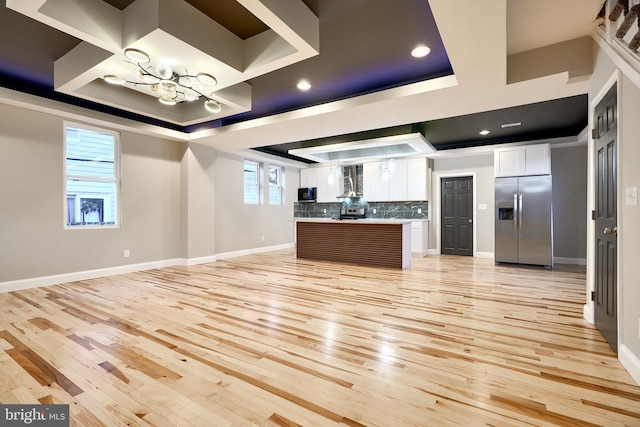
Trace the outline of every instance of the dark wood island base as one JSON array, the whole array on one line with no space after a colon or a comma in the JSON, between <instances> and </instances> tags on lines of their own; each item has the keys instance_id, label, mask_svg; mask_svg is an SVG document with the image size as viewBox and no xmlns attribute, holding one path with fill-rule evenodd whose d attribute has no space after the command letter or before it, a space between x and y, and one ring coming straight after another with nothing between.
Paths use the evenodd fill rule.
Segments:
<instances>
[{"instance_id":1,"label":"dark wood island base","mask_svg":"<svg viewBox=\"0 0 640 427\"><path fill-rule=\"evenodd\" d=\"M370 265L404 269L410 265L411 255L411 225L410 221L362 219L358 220L296 220L296 254L298 258Z\"/></svg>"}]
</instances>

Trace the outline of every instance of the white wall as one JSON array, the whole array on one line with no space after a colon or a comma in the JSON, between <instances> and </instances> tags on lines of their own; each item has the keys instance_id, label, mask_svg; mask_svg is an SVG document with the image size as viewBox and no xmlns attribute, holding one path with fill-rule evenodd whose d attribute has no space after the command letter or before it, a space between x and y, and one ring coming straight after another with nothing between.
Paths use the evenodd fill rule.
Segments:
<instances>
[{"instance_id":1,"label":"white wall","mask_svg":"<svg viewBox=\"0 0 640 427\"><path fill-rule=\"evenodd\" d=\"M218 184L216 189L215 216L216 253L221 254L255 248L293 244L293 202L297 200L297 189L299 185L299 170L286 168L284 172L285 196L285 203L281 205L270 205L266 203L258 205L245 205L243 198L243 171L245 158L219 152L215 161L215 180ZM263 184L267 183L267 167L268 163L264 163ZM246 160L262 161L247 156Z\"/></svg>"},{"instance_id":2,"label":"white wall","mask_svg":"<svg viewBox=\"0 0 640 427\"><path fill-rule=\"evenodd\" d=\"M180 255L180 160L186 144L163 140L126 132L121 132L122 154L122 205L121 228L64 230L63 129L63 118L7 105L0 105L0 168L3 178L0 183L0 282L17 280L176 258ZM131 258L123 258L124 249L130 249Z\"/></svg>"},{"instance_id":3,"label":"white wall","mask_svg":"<svg viewBox=\"0 0 640 427\"><path fill-rule=\"evenodd\" d=\"M194 143L190 143L182 159L183 181L181 186L183 209L183 256L190 262L199 262L214 261L216 252L215 216L216 202L216 179L215 168L216 150L208 146Z\"/></svg>"},{"instance_id":4,"label":"white wall","mask_svg":"<svg viewBox=\"0 0 640 427\"><path fill-rule=\"evenodd\" d=\"M205 145L172 141L121 131L122 153L122 205L121 228L64 230L63 118L7 105L0 105L0 167L4 178L0 183L0 286L19 287L16 282L53 283L67 279L73 274L97 271L93 276L125 271L127 266L161 266L157 264L193 263L213 261L218 255L293 244L293 203L296 199L299 177L298 169L285 169L285 204L277 206L267 205L243 205L243 158L225 154ZM123 258L124 249L130 250L130 258Z\"/></svg>"}]
</instances>

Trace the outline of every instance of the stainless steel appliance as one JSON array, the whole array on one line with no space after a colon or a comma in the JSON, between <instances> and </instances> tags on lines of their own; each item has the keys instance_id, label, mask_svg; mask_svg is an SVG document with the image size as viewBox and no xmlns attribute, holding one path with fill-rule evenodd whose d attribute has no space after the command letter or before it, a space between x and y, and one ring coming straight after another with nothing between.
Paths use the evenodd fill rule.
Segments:
<instances>
[{"instance_id":1,"label":"stainless steel appliance","mask_svg":"<svg viewBox=\"0 0 640 427\"><path fill-rule=\"evenodd\" d=\"M317 198L317 188L315 187L309 187L307 188L298 188L298 202L316 202Z\"/></svg>"},{"instance_id":2,"label":"stainless steel appliance","mask_svg":"<svg viewBox=\"0 0 640 427\"><path fill-rule=\"evenodd\" d=\"M553 229L552 206L552 179L550 175L532 176L497 178L495 182L495 200L496 208L495 231L495 262L539 265L551 267L553 263Z\"/></svg>"},{"instance_id":3,"label":"stainless steel appliance","mask_svg":"<svg viewBox=\"0 0 640 427\"><path fill-rule=\"evenodd\" d=\"M353 207L343 204L340 215L339 219L351 219L366 218L366 208L362 207Z\"/></svg>"}]
</instances>

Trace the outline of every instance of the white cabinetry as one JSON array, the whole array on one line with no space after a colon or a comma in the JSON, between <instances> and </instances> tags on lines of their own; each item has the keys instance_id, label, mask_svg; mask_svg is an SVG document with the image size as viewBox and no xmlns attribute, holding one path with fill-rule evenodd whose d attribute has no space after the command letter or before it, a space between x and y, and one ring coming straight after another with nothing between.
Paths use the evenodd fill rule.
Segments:
<instances>
[{"instance_id":1,"label":"white cabinetry","mask_svg":"<svg viewBox=\"0 0 640 427\"><path fill-rule=\"evenodd\" d=\"M315 168L300 169L300 187L303 188L313 187L317 187L317 173L316 175L317 169Z\"/></svg>"},{"instance_id":2,"label":"white cabinetry","mask_svg":"<svg viewBox=\"0 0 640 427\"><path fill-rule=\"evenodd\" d=\"M335 174L335 168L325 167L316 168L316 179L317 177L316 185L318 193L317 202L337 202L337 197L343 193L343 180L342 176L338 177ZM332 172L333 176L331 180L329 178Z\"/></svg>"},{"instance_id":3,"label":"white cabinetry","mask_svg":"<svg viewBox=\"0 0 640 427\"><path fill-rule=\"evenodd\" d=\"M395 201L418 200L428 200L427 169L427 158L417 158L415 159L394 159L394 170L389 174L386 181L381 175L381 167L386 163L381 161L366 163L363 166L363 196L366 201Z\"/></svg>"},{"instance_id":4,"label":"white cabinetry","mask_svg":"<svg viewBox=\"0 0 640 427\"><path fill-rule=\"evenodd\" d=\"M407 159L398 159L394 160L394 166L395 166L390 174L389 181L389 200L394 201L403 201L408 200L408 166Z\"/></svg>"},{"instance_id":5,"label":"white cabinetry","mask_svg":"<svg viewBox=\"0 0 640 427\"><path fill-rule=\"evenodd\" d=\"M534 145L495 149L494 154L495 177L536 175L546 175L551 173L551 167L550 144L538 144Z\"/></svg>"},{"instance_id":6,"label":"white cabinetry","mask_svg":"<svg viewBox=\"0 0 640 427\"><path fill-rule=\"evenodd\" d=\"M408 178L407 189L407 200L428 200L427 158L417 158L415 159L408 159L407 164L407 174Z\"/></svg>"},{"instance_id":7,"label":"white cabinetry","mask_svg":"<svg viewBox=\"0 0 640 427\"><path fill-rule=\"evenodd\" d=\"M335 174L335 168L325 167L318 167L314 168L300 169L300 187L317 187L317 202L336 202L339 195L342 194L344 185L342 176L338 177ZM329 183L329 176L330 172L334 172L332 183Z\"/></svg>"},{"instance_id":8,"label":"white cabinetry","mask_svg":"<svg viewBox=\"0 0 640 427\"><path fill-rule=\"evenodd\" d=\"M378 162L374 162L372 163L365 163L363 166L363 198L367 201L379 201L378 194L379 166L381 164Z\"/></svg>"},{"instance_id":9,"label":"white cabinetry","mask_svg":"<svg viewBox=\"0 0 640 427\"><path fill-rule=\"evenodd\" d=\"M429 223L426 221L413 221L411 229L411 249L412 253L418 253L421 257L427 256L428 252L428 229Z\"/></svg>"}]
</instances>

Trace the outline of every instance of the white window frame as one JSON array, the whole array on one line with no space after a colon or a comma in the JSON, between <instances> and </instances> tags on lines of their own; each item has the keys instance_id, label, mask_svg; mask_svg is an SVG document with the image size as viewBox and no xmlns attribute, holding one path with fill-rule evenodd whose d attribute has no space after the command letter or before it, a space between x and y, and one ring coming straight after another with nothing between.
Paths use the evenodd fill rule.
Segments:
<instances>
[{"instance_id":1,"label":"white window frame","mask_svg":"<svg viewBox=\"0 0 640 427\"><path fill-rule=\"evenodd\" d=\"M255 161L245 159L243 162L243 200L244 204L251 205L257 205L261 204L262 197L261 190L261 181L260 177L262 168L260 163ZM254 165L256 170L255 173L255 183L248 183L246 177L245 166L248 164ZM256 201L247 201L247 184L255 185Z\"/></svg>"},{"instance_id":2,"label":"white window frame","mask_svg":"<svg viewBox=\"0 0 640 427\"><path fill-rule=\"evenodd\" d=\"M285 186L284 177L284 168L280 166L272 165L268 165L268 174L270 175L272 169L277 171L278 179L276 185L272 185L271 180L269 175L268 188L269 193L268 195L269 205L283 205L285 201L284 200L284 190ZM272 201L272 192L277 192L277 201Z\"/></svg>"},{"instance_id":3,"label":"white window frame","mask_svg":"<svg viewBox=\"0 0 640 427\"><path fill-rule=\"evenodd\" d=\"M67 121L63 121L63 217L63 221L64 229L71 230L114 228L119 228L121 223L121 145L119 133L108 129ZM113 137L113 154L114 158L113 169L113 177L95 177L70 174L67 170L67 128L71 128L110 135ZM115 202L115 218L112 224L68 224L69 213L68 208L69 205L68 200L70 196L75 198L74 204L76 215L80 215L80 201L83 199L103 199L103 204L105 205L110 202ZM68 179L76 179L80 181L85 181L109 183L115 184L115 201L111 200L111 196L97 193L91 193L81 192L69 194L67 184Z\"/></svg>"}]
</instances>

